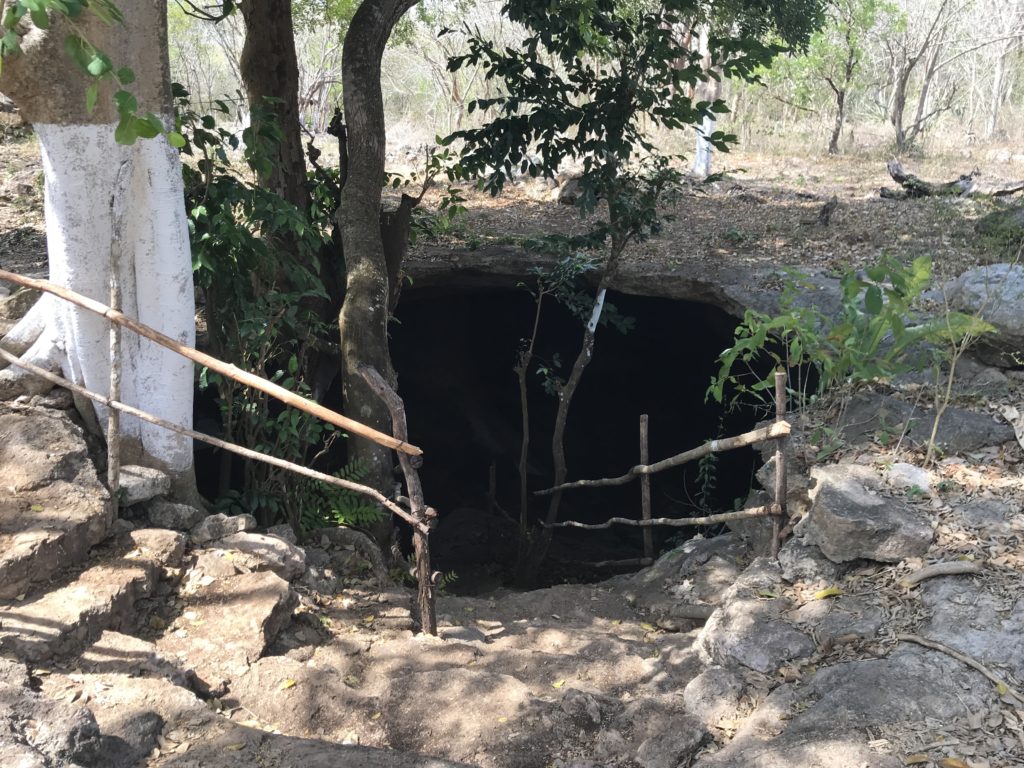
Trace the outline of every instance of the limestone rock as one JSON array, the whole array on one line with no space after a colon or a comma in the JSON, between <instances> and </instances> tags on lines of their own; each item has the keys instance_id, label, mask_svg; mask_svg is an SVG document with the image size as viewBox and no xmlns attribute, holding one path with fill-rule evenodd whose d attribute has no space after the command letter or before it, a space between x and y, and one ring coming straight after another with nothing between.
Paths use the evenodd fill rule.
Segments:
<instances>
[{"instance_id":1,"label":"limestone rock","mask_svg":"<svg viewBox=\"0 0 1024 768\"><path fill-rule=\"evenodd\" d=\"M64 569L84 562L91 548L107 537L113 518L113 507L90 459L83 431L62 411L21 409L14 411L0 404L0 464L4 469L0 498L0 600L15 598L28 592L33 585L49 581Z\"/></svg>"},{"instance_id":2,"label":"limestone rock","mask_svg":"<svg viewBox=\"0 0 1024 768\"><path fill-rule=\"evenodd\" d=\"M171 480L167 474L154 468L131 465L121 467L119 497L122 506L130 506L170 493Z\"/></svg>"},{"instance_id":3,"label":"limestone rock","mask_svg":"<svg viewBox=\"0 0 1024 768\"><path fill-rule=\"evenodd\" d=\"M1009 601L1004 595L988 592L974 578L960 576L936 578L923 583L921 587L921 600L931 615L920 634L948 645L974 658L985 665L1006 668L1018 679L1024 678L1024 598L1018 596Z\"/></svg>"},{"instance_id":4,"label":"limestone rock","mask_svg":"<svg viewBox=\"0 0 1024 768\"><path fill-rule=\"evenodd\" d=\"M205 577L210 580L228 578L240 573L237 565L227 557L227 551L213 549L215 550L203 550L198 552L190 573L197 574L200 578Z\"/></svg>"},{"instance_id":5,"label":"limestone rock","mask_svg":"<svg viewBox=\"0 0 1024 768\"><path fill-rule=\"evenodd\" d=\"M918 408L894 397L871 392L861 392L851 398L840 426L843 438L854 445L882 437L894 440L906 431L906 438L915 444L924 444L929 438L933 421L932 411L925 408ZM953 406L945 410L936 437L937 444L948 454L969 452L1015 440L1013 428L1008 424L989 415Z\"/></svg>"},{"instance_id":6,"label":"limestone rock","mask_svg":"<svg viewBox=\"0 0 1024 768\"><path fill-rule=\"evenodd\" d=\"M258 571L267 570L272 571L289 582L303 575L306 565L305 553L303 549L278 537L247 532L240 532L218 539L215 543L215 547L241 552L241 564Z\"/></svg>"},{"instance_id":7,"label":"limestone rock","mask_svg":"<svg viewBox=\"0 0 1024 768\"><path fill-rule=\"evenodd\" d=\"M151 525L158 527L182 531L188 531L201 523L205 516L205 512L189 505L180 504L161 499L153 499L147 503L140 505L140 509L147 517Z\"/></svg>"},{"instance_id":8,"label":"limestone rock","mask_svg":"<svg viewBox=\"0 0 1024 768\"><path fill-rule=\"evenodd\" d=\"M886 469L884 475L885 480L894 488L904 490L917 488L921 491L931 492L931 476L929 470L904 462L896 462Z\"/></svg>"},{"instance_id":9,"label":"limestone rock","mask_svg":"<svg viewBox=\"0 0 1024 768\"><path fill-rule=\"evenodd\" d=\"M171 631L158 641L157 648L164 655L177 658L192 668L211 693L222 692L229 681L241 676L262 654L290 619L299 599L285 580L270 572L239 575L217 581L197 592L186 604L185 609Z\"/></svg>"},{"instance_id":10,"label":"limestone rock","mask_svg":"<svg viewBox=\"0 0 1024 768\"><path fill-rule=\"evenodd\" d=\"M790 768L794 766L827 766L833 768L896 768L904 764L898 755L881 754L868 745L879 729L911 724L921 739L930 740L923 723L934 721L936 729L985 707L991 702L990 685L986 685L977 673L945 655L901 646L887 657L835 664L821 669L809 679L798 684L785 684L775 689L741 727L730 743L719 752L698 761L695 768Z\"/></svg>"},{"instance_id":11,"label":"limestone rock","mask_svg":"<svg viewBox=\"0 0 1024 768\"><path fill-rule=\"evenodd\" d=\"M250 531L256 528L256 522L255 518L247 514L228 516L221 513L216 513L208 516L190 530L190 536L194 544L201 545L238 532Z\"/></svg>"},{"instance_id":12,"label":"limestone rock","mask_svg":"<svg viewBox=\"0 0 1024 768\"><path fill-rule=\"evenodd\" d=\"M129 537L138 555L162 567L175 568L180 564L184 553L187 538L179 532L158 528L152 529L137 529L129 533Z\"/></svg>"},{"instance_id":13,"label":"limestone rock","mask_svg":"<svg viewBox=\"0 0 1024 768\"><path fill-rule=\"evenodd\" d=\"M765 674L771 674L790 660L810 655L815 650L815 644L809 636L798 630L783 617L793 605L784 597L765 597L781 590L781 570L766 558L758 558L722 597L721 605L708 620L698 637L698 646L705 661L725 667L740 665Z\"/></svg>"},{"instance_id":14,"label":"limestone rock","mask_svg":"<svg viewBox=\"0 0 1024 768\"><path fill-rule=\"evenodd\" d=\"M745 687L743 680L733 671L719 666L710 666L689 682L683 690L683 698L687 711L699 719L707 726L715 726L724 718L733 717L739 705L741 695Z\"/></svg>"},{"instance_id":15,"label":"limestone rock","mask_svg":"<svg viewBox=\"0 0 1024 768\"><path fill-rule=\"evenodd\" d=\"M780 548L778 557L784 579L789 583L804 582L812 584L836 581L846 569L843 565L834 562L825 556L817 546L809 544L797 537L791 537Z\"/></svg>"},{"instance_id":16,"label":"limestone rock","mask_svg":"<svg viewBox=\"0 0 1024 768\"><path fill-rule=\"evenodd\" d=\"M564 691L560 705L562 711L570 717L575 724L584 729L591 729L599 727L603 718L600 706L594 696L574 688L569 688Z\"/></svg>"},{"instance_id":17,"label":"limestone rock","mask_svg":"<svg viewBox=\"0 0 1024 768\"><path fill-rule=\"evenodd\" d=\"M1024 266L1002 263L981 266L970 269L945 286L951 308L965 313L980 316L995 327L995 333L983 335L974 348L974 354L987 364L1010 368L1020 366L1020 355L1024 353Z\"/></svg>"},{"instance_id":18,"label":"limestone rock","mask_svg":"<svg viewBox=\"0 0 1024 768\"><path fill-rule=\"evenodd\" d=\"M648 738L641 743L634 759L642 768L677 768L677 766L689 764L696 752L709 736L702 724L695 719L683 717L673 723L673 728Z\"/></svg>"},{"instance_id":19,"label":"limestone rock","mask_svg":"<svg viewBox=\"0 0 1024 768\"><path fill-rule=\"evenodd\" d=\"M807 515L796 526L794 532L806 543L816 545L832 561L840 563L862 558L883 562L897 562L908 557L922 556L927 552L933 537L933 529L928 519L900 499L880 496L871 486L872 482L864 477L864 469L854 465L840 464L814 468L811 476L817 483L811 490L812 503Z\"/></svg>"},{"instance_id":20,"label":"limestone rock","mask_svg":"<svg viewBox=\"0 0 1024 768\"><path fill-rule=\"evenodd\" d=\"M293 528L287 524L278 524L280 525L271 526L266 530L267 535L278 537L291 544L298 544L298 539Z\"/></svg>"}]
</instances>

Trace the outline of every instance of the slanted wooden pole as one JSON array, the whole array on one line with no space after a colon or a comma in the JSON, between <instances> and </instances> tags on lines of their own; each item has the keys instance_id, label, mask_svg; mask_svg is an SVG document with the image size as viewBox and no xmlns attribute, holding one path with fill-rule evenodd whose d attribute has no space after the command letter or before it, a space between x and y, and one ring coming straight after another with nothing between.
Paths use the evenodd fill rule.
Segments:
<instances>
[{"instance_id":1,"label":"slanted wooden pole","mask_svg":"<svg viewBox=\"0 0 1024 768\"><path fill-rule=\"evenodd\" d=\"M405 520L415 529L429 530L427 526L415 518L393 501L374 488L316 471L300 465L200 433L120 402L112 400L106 396L86 389L38 366L21 359L0 347L0 358L56 385L65 388L74 393L152 424L249 459L262 462L300 475L367 496L394 514Z\"/></svg>"},{"instance_id":2,"label":"slanted wooden pole","mask_svg":"<svg viewBox=\"0 0 1024 768\"><path fill-rule=\"evenodd\" d=\"M647 465L649 461L649 414L641 414L640 419L640 465ZM648 522L651 518L651 482L649 474L643 474L641 478L642 519ZM644 558L652 562L654 555L653 538L653 530L649 527L643 527L643 538Z\"/></svg>"},{"instance_id":3,"label":"slanted wooden pole","mask_svg":"<svg viewBox=\"0 0 1024 768\"><path fill-rule=\"evenodd\" d=\"M411 515L421 524L414 528L413 541L416 560L416 573L418 585L418 595L417 599L420 615L422 632L431 635L437 635L434 578L430 563L429 538L430 525L437 519L437 512L426 505L417 467L423 462L417 459L399 451L398 457L405 480ZM357 366L358 372L370 387L386 405L390 413L395 437L405 445L408 438L406 416L403 401L378 371L371 366L362 363Z\"/></svg>"},{"instance_id":4,"label":"slanted wooden pole","mask_svg":"<svg viewBox=\"0 0 1024 768\"><path fill-rule=\"evenodd\" d=\"M786 507L787 485L785 452L787 439L784 434L776 438L774 497L777 513L773 519L772 544L771 555L777 558L781 542L781 531L786 518ZM775 420L776 424L783 423L786 415L786 391L787 375L785 370L780 369L775 372L775 401L776 413Z\"/></svg>"},{"instance_id":5,"label":"slanted wooden pole","mask_svg":"<svg viewBox=\"0 0 1024 768\"><path fill-rule=\"evenodd\" d=\"M404 454L416 456L422 455L421 449L344 416L313 401L298 395L264 378L243 370L181 343L138 321L97 301L45 280L30 278L0 269L0 279L55 295L77 306L97 314L193 361L242 384L266 393L291 406L315 416L355 435L360 436Z\"/></svg>"}]
</instances>

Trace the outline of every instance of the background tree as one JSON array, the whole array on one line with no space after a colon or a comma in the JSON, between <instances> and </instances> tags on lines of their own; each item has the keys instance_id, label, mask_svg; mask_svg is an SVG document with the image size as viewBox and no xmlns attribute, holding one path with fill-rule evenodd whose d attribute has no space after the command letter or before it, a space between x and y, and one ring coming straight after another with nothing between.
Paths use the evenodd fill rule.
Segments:
<instances>
[{"instance_id":1,"label":"background tree","mask_svg":"<svg viewBox=\"0 0 1024 768\"><path fill-rule=\"evenodd\" d=\"M116 270L122 287L122 310L185 344L194 345L195 328L191 262L178 154L163 131L173 124L170 109L165 3L160 0L127 0L124 21L110 3L50 3L28 15L26 8L7 2L0 89L16 103L39 137L45 174L45 211L51 280L88 296L107 300L111 275ZM107 321L55 299L43 298L4 341L5 348L61 370L72 381L105 393L109 380L109 354ZM127 334L124 340L123 400L171 421L190 427L192 419L193 364L171 352ZM193 489L191 440L126 417L122 423L124 459L159 465L173 472L183 490ZM37 386L9 369L0 374L5 392ZM80 410L95 423L93 406L79 403ZM149 139L125 147L138 135Z\"/></svg>"},{"instance_id":2,"label":"background tree","mask_svg":"<svg viewBox=\"0 0 1024 768\"><path fill-rule=\"evenodd\" d=\"M445 140L465 145L455 175L482 179L484 188L496 194L514 174L553 176L564 161L582 164L578 202L583 211L603 213L587 235L557 242L567 257L582 249L603 253L596 274L597 292L591 303L576 304L576 313L585 324L580 348L566 378L552 383L558 402L552 440L555 487L565 481L568 471L564 437L573 396L594 352L597 331L604 319L605 298L628 244L658 230L658 201L679 175L661 155L645 133L643 121L669 129L689 127L727 109L722 101L694 101L690 89L713 75L700 56L674 30L681 25L695 26L710 19L716 6L682 0L631 5L611 0L582 0L554 5L540 0L508 0L502 12L526 30L518 50L472 35L467 54L451 59L450 68L483 67L486 79L498 81L505 94L471 101L468 110L494 109L498 116L481 127L456 132ZM750 77L781 49L759 41L772 28L794 43L804 43L821 16L815 2L803 2L753 7L731 6L733 36L709 36L707 48L713 66L725 76ZM530 581L545 556L552 532L546 527L519 566L520 577ZM556 491L550 498L544 522L556 523L562 495ZM731 137L716 131L705 138L719 149L726 149Z\"/></svg>"}]
</instances>

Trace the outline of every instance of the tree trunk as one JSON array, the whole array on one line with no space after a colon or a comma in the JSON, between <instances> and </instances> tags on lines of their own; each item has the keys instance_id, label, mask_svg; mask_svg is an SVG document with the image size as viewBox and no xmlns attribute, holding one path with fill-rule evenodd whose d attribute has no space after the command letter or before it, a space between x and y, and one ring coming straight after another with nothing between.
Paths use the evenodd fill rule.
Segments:
<instances>
[{"instance_id":1,"label":"tree trunk","mask_svg":"<svg viewBox=\"0 0 1024 768\"><path fill-rule=\"evenodd\" d=\"M394 25L416 0L364 0L354 15L346 35L343 53L343 86L345 119L348 131L348 174L342 190L338 216L346 268L346 293L340 316L344 410L349 416L385 432L391 432L388 410L356 371L360 362L373 367L394 387L387 335L391 290L380 225L381 194L384 181L385 130L381 84L381 57ZM355 437L349 440L349 458L362 462L368 471L364 482L388 494L393 486L390 450ZM376 531L379 542L389 530Z\"/></svg>"},{"instance_id":2,"label":"tree trunk","mask_svg":"<svg viewBox=\"0 0 1024 768\"><path fill-rule=\"evenodd\" d=\"M63 51L65 36L72 31L64 19L56 18L47 32L32 28L22 40L24 54L4 60L0 89L15 101L36 131L42 151L45 181L45 203L50 279L79 293L105 300L109 295L112 255L119 250L123 311L192 347L195 335L191 261L179 156L162 135L127 147L114 143L116 116L108 88L103 88L93 113L85 109L88 80L75 69ZM106 392L109 380L108 324L104 319L48 296L4 339L4 347L62 370L65 377L88 388ZM86 14L75 21L75 31L109 55L116 65L131 67L137 79L129 88L137 97L141 114L151 110L171 126L165 3L160 0L129 0L122 5L126 23L108 26ZM123 345L122 399L167 420L189 427L192 422L193 371L191 362L134 335L125 335ZM128 417L121 420L122 460L157 465L171 472L182 495L194 496L191 440ZM0 386L4 396L41 387L10 368L0 373ZM106 409L78 403L88 424L105 424ZM129 205L115 199L118 187Z\"/></svg>"},{"instance_id":3,"label":"tree trunk","mask_svg":"<svg viewBox=\"0 0 1024 768\"><path fill-rule=\"evenodd\" d=\"M247 31L239 63L240 72L249 102L253 129L259 129L258 118L261 109L273 114L280 129L281 139L270 156L272 166L269 174L260 183L303 211L307 210L309 201L306 186L306 169L298 107L299 77L292 19L291 0L247 0L239 5Z\"/></svg>"}]
</instances>

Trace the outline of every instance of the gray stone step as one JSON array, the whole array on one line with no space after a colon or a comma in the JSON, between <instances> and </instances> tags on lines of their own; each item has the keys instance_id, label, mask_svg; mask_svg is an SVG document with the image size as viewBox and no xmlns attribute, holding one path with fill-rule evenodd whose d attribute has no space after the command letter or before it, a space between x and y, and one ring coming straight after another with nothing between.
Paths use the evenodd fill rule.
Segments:
<instances>
[{"instance_id":1,"label":"gray stone step","mask_svg":"<svg viewBox=\"0 0 1024 768\"><path fill-rule=\"evenodd\" d=\"M89 456L83 433L64 412L45 409L15 408L0 405L0 600L14 599L29 592L33 586L48 582L64 571L85 561L91 548L106 539L113 520L113 508L108 492L100 482Z\"/></svg>"},{"instance_id":2,"label":"gray stone step","mask_svg":"<svg viewBox=\"0 0 1024 768\"><path fill-rule=\"evenodd\" d=\"M163 567L178 564L185 542L183 534L157 529L144 529L131 533L126 552L109 556L79 574L67 584L22 601L0 603L0 650L27 661L38 662L54 657L76 653L107 629L126 629L134 626L136 602L151 594Z\"/></svg>"}]
</instances>

